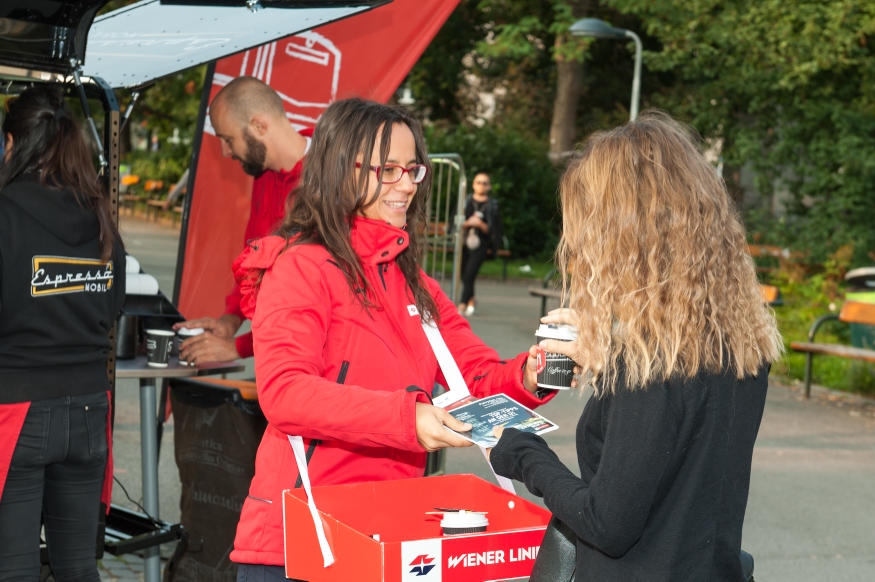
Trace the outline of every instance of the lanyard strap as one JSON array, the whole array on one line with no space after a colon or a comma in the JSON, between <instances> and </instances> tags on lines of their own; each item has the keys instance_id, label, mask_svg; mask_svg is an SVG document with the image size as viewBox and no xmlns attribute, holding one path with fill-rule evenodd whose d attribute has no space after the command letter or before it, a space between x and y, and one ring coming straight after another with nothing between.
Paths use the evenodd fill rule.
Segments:
<instances>
[{"instance_id":1,"label":"lanyard strap","mask_svg":"<svg viewBox=\"0 0 875 582\"><path fill-rule=\"evenodd\" d=\"M467 398L471 395L462 375L439 330L432 320L427 323L423 322L422 326L431 347L437 359L448 385L449 390L445 393L434 399L435 406L446 407ZM488 460L486 449L481 446L480 448L499 485L508 492L515 494L514 486L511 480L497 474Z\"/></svg>"},{"instance_id":2,"label":"lanyard strap","mask_svg":"<svg viewBox=\"0 0 875 582\"><path fill-rule=\"evenodd\" d=\"M304 449L302 437L289 435L287 436L293 450L301 479L307 498L308 507L315 526L318 541L323 558L324 567L326 568L332 565L335 560L324 529L324 525L320 517L312 494L306 457Z\"/></svg>"}]
</instances>

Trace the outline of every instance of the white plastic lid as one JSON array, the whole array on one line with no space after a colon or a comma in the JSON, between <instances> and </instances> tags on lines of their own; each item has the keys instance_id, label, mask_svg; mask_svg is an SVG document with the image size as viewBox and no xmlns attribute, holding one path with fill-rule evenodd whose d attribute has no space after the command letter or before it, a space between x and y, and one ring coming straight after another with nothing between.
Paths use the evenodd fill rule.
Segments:
<instances>
[{"instance_id":1,"label":"white plastic lid","mask_svg":"<svg viewBox=\"0 0 875 582\"><path fill-rule=\"evenodd\" d=\"M578 331L576 327L569 325L541 324L536 332L536 336L543 338L553 339L567 341L571 341L577 338L578 334Z\"/></svg>"},{"instance_id":2,"label":"white plastic lid","mask_svg":"<svg viewBox=\"0 0 875 582\"><path fill-rule=\"evenodd\" d=\"M147 329L144 331L148 334L151 334L163 336L174 336L176 332L159 329Z\"/></svg>"},{"instance_id":3,"label":"white plastic lid","mask_svg":"<svg viewBox=\"0 0 875 582\"><path fill-rule=\"evenodd\" d=\"M184 336L195 336L204 333L204 328L182 328L177 331L178 334Z\"/></svg>"},{"instance_id":4,"label":"white plastic lid","mask_svg":"<svg viewBox=\"0 0 875 582\"><path fill-rule=\"evenodd\" d=\"M474 513L463 510L459 512L446 512L441 522L441 528L456 528L458 529L465 528L487 527L488 523L486 516L480 513Z\"/></svg>"}]
</instances>

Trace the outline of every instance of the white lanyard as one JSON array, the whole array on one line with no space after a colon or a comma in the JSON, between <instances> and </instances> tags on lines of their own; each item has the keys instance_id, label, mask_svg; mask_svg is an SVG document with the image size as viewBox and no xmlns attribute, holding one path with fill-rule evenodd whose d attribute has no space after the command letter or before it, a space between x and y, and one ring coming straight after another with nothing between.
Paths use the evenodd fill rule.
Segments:
<instances>
[{"instance_id":1,"label":"white lanyard","mask_svg":"<svg viewBox=\"0 0 875 582\"><path fill-rule=\"evenodd\" d=\"M470 392L458 367L435 324L431 322L422 323L422 327L448 384L448 391L434 399L434 405L444 408L471 396ZM317 537L322 554L325 568L331 566L335 560L312 494L306 457L302 437L287 435L295 456L303 487L307 496L308 507L316 529ZM515 490L511 480L496 474L490 463L489 465L500 486L514 495ZM415 305L409 305L408 310L411 316L420 316ZM486 448L479 447L486 458Z\"/></svg>"},{"instance_id":2,"label":"white lanyard","mask_svg":"<svg viewBox=\"0 0 875 582\"><path fill-rule=\"evenodd\" d=\"M448 385L448 391L434 399L434 405L445 408L470 396L470 392L458 367L439 330L432 320L427 323L422 323L423 329L440 366ZM500 486L509 492L515 495L515 490L511 480L497 474L492 467L491 463L488 464ZM481 451L488 462L488 456L484 447L480 447ZM409 312L411 307L415 310L415 306L408 306Z\"/></svg>"}]
</instances>

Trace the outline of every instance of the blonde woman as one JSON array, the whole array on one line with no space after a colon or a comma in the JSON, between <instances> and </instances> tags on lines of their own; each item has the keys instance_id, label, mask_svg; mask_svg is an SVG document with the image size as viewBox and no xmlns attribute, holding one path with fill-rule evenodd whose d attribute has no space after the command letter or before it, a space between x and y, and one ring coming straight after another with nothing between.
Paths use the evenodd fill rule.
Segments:
<instances>
[{"instance_id":1,"label":"blonde woman","mask_svg":"<svg viewBox=\"0 0 875 582\"><path fill-rule=\"evenodd\" d=\"M539 436L506 429L490 456L497 473L524 482L577 536L577 581L743 581L739 557L754 443L764 409L770 363L780 356L782 343L772 313L761 301L753 263L746 251L744 229L720 178L703 157L690 130L661 113L649 113L613 131L594 133L562 180L563 233L557 256L571 310L551 312L543 321L572 323L580 328L577 342L543 342L541 348L567 354L579 364L575 372L596 391L586 406L576 431L580 478L571 473Z\"/></svg>"}]
</instances>

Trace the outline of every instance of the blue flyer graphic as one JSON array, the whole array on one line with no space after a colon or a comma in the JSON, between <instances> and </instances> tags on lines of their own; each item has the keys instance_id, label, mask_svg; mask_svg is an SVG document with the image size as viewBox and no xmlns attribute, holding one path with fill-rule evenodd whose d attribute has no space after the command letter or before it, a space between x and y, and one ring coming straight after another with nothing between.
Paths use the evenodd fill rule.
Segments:
<instances>
[{"instance_id":1,"label":"blue flyer graphic","mask_svg":"<svg viewBox=\"0 0 875 582\"><path fill-rule=\"evenodd\" d=\"M534 433L539 435L558 429L557 425L502 393L480 399L448 411L458 420L468 423L473 426L472 430L458 433L469 441L486 448L493 448L499 440L493 434L494 427L514 428L521 431Z\"/></svg>"}]
</instances>

